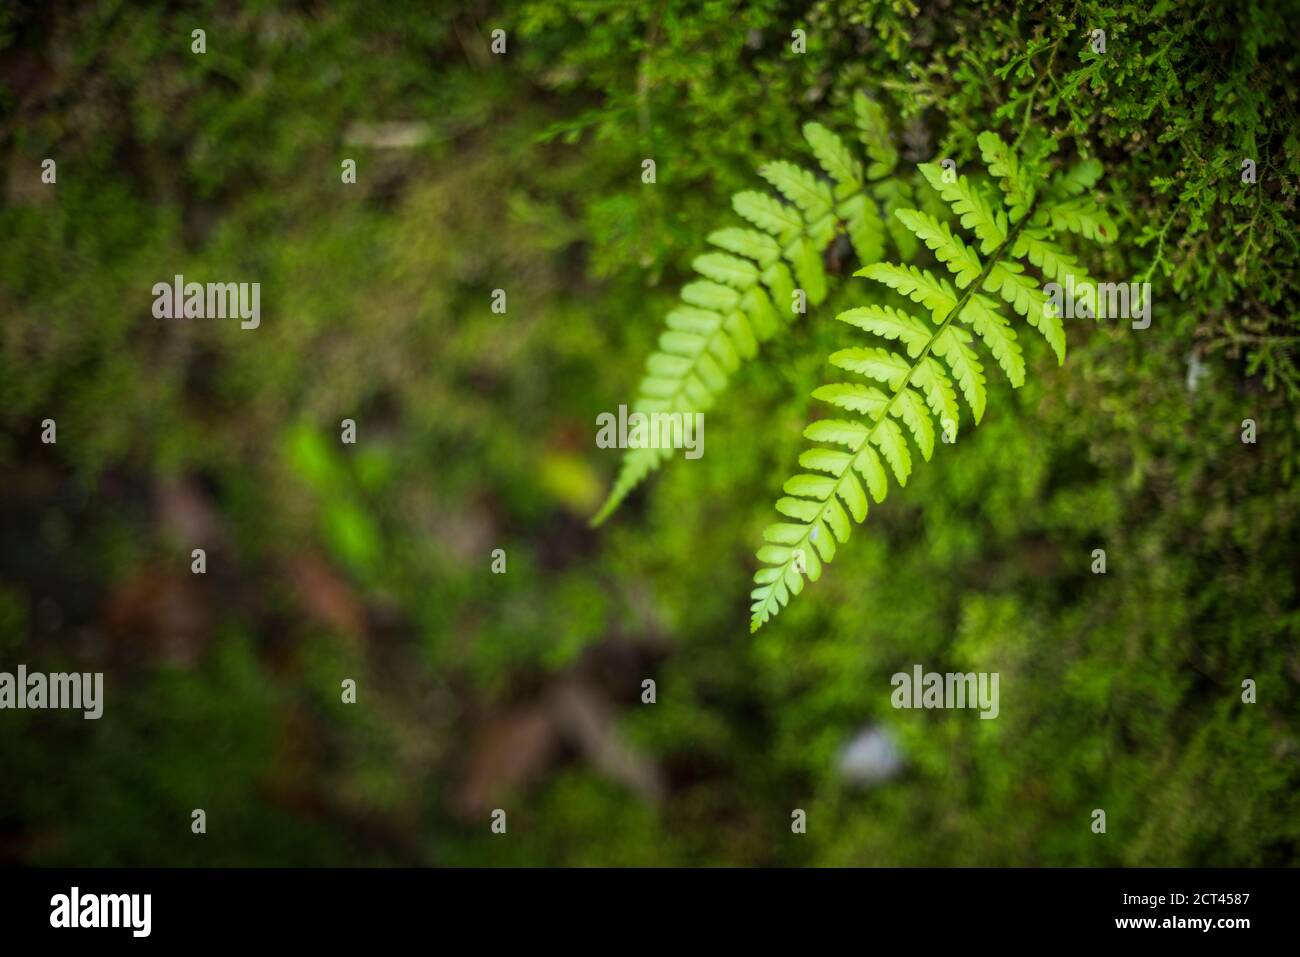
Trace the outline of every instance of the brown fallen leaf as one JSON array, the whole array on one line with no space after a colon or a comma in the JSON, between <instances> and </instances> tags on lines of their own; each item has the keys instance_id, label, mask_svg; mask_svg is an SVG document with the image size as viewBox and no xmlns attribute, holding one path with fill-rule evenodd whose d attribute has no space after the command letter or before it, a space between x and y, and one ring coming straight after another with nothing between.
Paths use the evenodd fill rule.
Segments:
<instances>
[{"instance_id":1,"label":"brown fallen leaf","mask_svg":"<svg viewBox=\"0 0 1300 957\"><path fill-rule=\"evenodd\" d=\"M225 544L225 535L221 521L208 496L194 479L188 476L178 476L161 480L157 485L155 506L162 531L172 542L187 552L196 547L205 548L209 553Z\"/></svg>"},{"instance_id":2,"label":"brown fallen leaf","mask_svg":"<svg viewBox=\"0 0 1300 957\"><path fill-rule=\"evenodd\" d=\"M487 719L471 740L468 772L454 802L458 810L470 818L490 811L509 791L538 780L566 746L604 775L621 784L651 803L661 801L666 790L659 766L630 746L618 732L614 708L584 673L578 672L559 677L536 701Z\"/></svg>"},{"instance_id":3,"label":"brown fallen leaf","mask_svg":"<svg viewBox=\"0 0 1300 957\"><path fill-rule=\"evenodd\" d=\"M664 785L658 766L630 746L618 732L615 713L608 703L588 684L580 680L566 680L558 684L550 695L549 702L555 721L564 737L578 747L584 756L600 771L652 803L660 801L664 795Z\"/></svg>"},{"instance_id":4,"label":"brown fallen leaf","mask_svg":"<svg viewBox=\"0 0 1300 957\"><path fill-rule=\"evenodd\" d=\"M111 643L119 648L142 653L153 659L184 666L193 666L202 654L211 638L212 617L211 609L204 591L191 577L164 566L146 566L111 591L106 600L102 617L105 632Z\"/></svg>"},{"instance_id":5,"label":"brown fallen leaf","mask_svg":"<svg viewBox=\"0 0 1300 957\"><path fill-rule=\"evenodd\" d=\"M286 573L300 606L309 617L358 644L363 642L367 636L367 616L365 606L345 578L321 556L313 553L301 553L290 557L286 565Z\"/></svg>"},{"instance_id":6,"label":"brown fallen leaf","mask_svg":"<svg viewBox=\"0 0 1300 957\"><path fill-rule=\"evenodd\" d=\"M532 704L488 719L472 737L469 747L471 756L466 777L455 799L456 808L467 817L479 815L491 809L496 801L506 793L538 777L557 750L558 736L549 709L541 704Z\"/></svg>"}]
</instances>

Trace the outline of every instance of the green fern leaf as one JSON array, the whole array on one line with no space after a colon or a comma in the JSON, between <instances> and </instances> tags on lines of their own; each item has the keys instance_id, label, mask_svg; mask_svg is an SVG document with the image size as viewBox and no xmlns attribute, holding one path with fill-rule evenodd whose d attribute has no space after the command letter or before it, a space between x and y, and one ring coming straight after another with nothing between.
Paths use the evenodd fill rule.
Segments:
<instances>
[{"instance_id":1,"label":"green fern leaf","mask_svg":"<svg viewBox=\"0 0 1300 957\"><path fill-rule=\"evenodd\" d=\"M1001 246L1006 240L1008 227L1007 216L1003 210L994 210L980 191L964 176L955 176L952 182L944 182L944 171L938 164L926 163L919 166L923 176L956 213L962 226L972 230L981 241L980 253L987 254Z\"/></svg>"},{"instance_id":2,"label":"green fern leaf","mask_svg":"<svg viewBox=\"0 0 1300 957\"><path fill-rule=\"evenodd\" d=\"M903 311L889 306L874 305L846 310L837 315L836 319L888 340L897 340L904 344L910 357L915 358L931 338L932 330L924 321Z\"/></svg>"},{"instance_id":3,"label":"green fern leaf","mask_svg":"<svg viewBox=\"0 0 1300 957\"><path fill-rule=\"evenodd\" d=\"M862 166L840 138L819 123L809 122L803 128L804 136L812 149L821 166L837 184L836 192L840 198L861 189L863 181Z\"/></svg>"},{"instance_id":4,"label":"green fern leaf","mask_svg":"<svg viewBox=\"0 0 1300 957\"><path fill-rule=\"evenodd\" d=\"M806 292L809 302L814 305L820 304L828 293L827 280L822 260L821 248L808 237L801 237L787 248L786 257L791 263L801 288Z\"/></svg>"},{"instance_id":5,"label":"green fern leaf","mask_svg":"<svg viewBox=\"0 0 1300 957\"><path fill-rule=\"evenodd\" d=\"M759 172L788 202L752 189L733 196L732 209L756 228L729 227L711 232L707 241L725 252L700 254L691 265L705 280L688 284L681 292L686 305L717 316L707 330L681 328L681 315L653 359L656 372L643 378L633 410L690 411L720 393L741 363L755 356L759 344L773 337L810 305L817 306L829 295L832 281L823 262L823 253L840 233L847 233L862 264L874 262L882 256L887 232L911 246L916 240L905 230L898 234L883 222L873 193L867 194L862 165L839 137L817 122L804 126L804 136L833 187L816 173L792 163L777 161L765 164ZM672 450L628 450L612 491L593 522L602 522L638 483L673 454ZM860 123L872 124L863 135L875 160L873 177L892 171L895 160L882 112L870 103L858 108ZM893 203L908 195L906 185L887 178L872 186Z\"/></svg>"},{"instance_id":6,"label":"green fern leaf","mask_svg":"<svg viewBox=\"0 0 1300 957\"><path fill-rule=\"evenodd\" d=\"M778 313L792 321L795 314L793 306L795 287L794 279L785 264L777 261L765 269L761 276L763 283L771 292L771 300Z\"/></svg>"},{"instance_id":7,"label":"green fern leaf","mask_svg":"<svg viewBox=\"0 0 1300 957\"><path fill-rule=\"evenodd\" d=\"M920 211L903 209L894 214L917 236L934 252L936 259L945 264L954 275L956 286L961 290L973 282L982 274L983 267L975 251L966 246L959 236L954 235L949 226Z\"/></svg>"},{"instance_id":8,"label":"green fern leaf","mask_svg":"<svg viewBox=\"0 0 1300 957\"><path fill-rule=\"evenodd\" d=\"M1010 210L1009 219L1014 223L1024 218L1034 204L1035 192L1033 177L996 133L984 132L977 137L977 143L991 175L998 179L1000 187L1007 198Z\"/></svg>"},{"instance_id":9,"label":"green fern leaf","mask_svg":"<svg viewBox=\"0 0 1300 957\"><path fill-rule=\"evenodd\" d=\"M754 191L744 191L733 196L733 207L735 212L762 230L776 237L783 242L790 242L803 230L803 220L797 209L784 203L765 193Z\"/></svg>"},{"instance_id":10,"label":"green fern leaf","mask_svg":"<svg viewBox=\"0 0 1300 957\"><path fill-rule=\"evenodd\" d=\"M766 342L779 332L782 325L777 311L761 285L755 284L742 296L738 308L750 321L755 335L760 342Z\"/></svg>"},{"instance_id":11,"label":"green fern leaf","mask_svg":"<svg viewBox=\"0 0 1300 957\"><path fill-rule=\"evenodd\" d=\"M1066 347L1064 331L1061 319L1045 294L1032 277L1025 273L1018 263L1008 261L995 265L989 273L984 285L985 290L996 292L1044 336L1057 356L1058 364L1064 362Z\"/></svg>"},{"instance_id":12,"label":"green fern leaf","mask_svg":"<svg viewBox=\"0 0 1300 957\"><path fill-rule=\"evenodd\" d=\"M851 469L843 469L841 481L837 487L837 492L852 516L853 520L860 523L865 520L868 513L868 500L862 486Z\"/></svg>"},{"instance_id":13,"label":"green fern leaf","mask_svg":"<svg viewBox=\"0 0 1300 957\"><path fill-rule=\"evenodd\" d=\"M807 219L815 221L827 216L831 212L833 201L829 187L808 170L787 161L776 161L765 164L759 171L760 175L770 183L798 208L803 211Z\"/></svg>"},{"instance_id":14,"label":"green fern leaf","mask_svg":"<svg viewBox=\"0 0 1300 957\"><path fill-rule=\"evenodd\" d=\"M836 450L819 447L807 450L800 455L799 464L804 467L837 475L841 474L845 465L853 458L849 453Z\"/></svg>"},{"instance_id":15,"label":"green fern leaf","mask_svg":"<svg viewBox=\"0 0 1300 957\"><path fill-rule=\"evenodd\" d=\"M858 194L843 202L838 209L839 216L845 221L846 229L859 261L864 264L877 261L884 253L885 228L874 201L864 194Z\"/></svg>"},{"instance_id":16,"label":"green fern leaf","mask_svg":"<svg viewBox=\"0 0 1300 957\"><path fill-rule=\"evenodd\" d=\"M882 501L889 487L884 462L902 486L911 474L912 462L903 423L925 460L934 453L935 419L944 427L945 438L957 428L960 410L958 388L978 425L988 404L985 376L973 333L1003 370L1014 388L1024 383L1025 363L1017 335L996 302L979 291L995 292L1042 333L1062 361L1066 344L1061 320L1023 259L1050 279L1084 275L1077 259L1057 244L1050 230L1064 229L1097 239L1113 238L1114 229L1104 211L1090 199L1077 196L1096 182L1096 168L1088 161L1054 180L1051 189L1036 190L1036 175L999 137L984 133L977 142L1004 195L1006 208L995 206L966 177L944 177L940 166L924 164L921 171L963 226L973 232L981 244L978 256L957 232L931 212L895 207L894 220L928 247L952 273L957 287L912 264L870 263L857 272L926 307L935 326L904 311L877 304L843 311L837 318L884 342L899 343L908 356L883 347L854 347L833 352L830 363L882 383L885 390L858 383L834 383L818 388L812 395L863 419L860 423L848 419L818 420L805 429L806 438L839 447L812 449L800 456L800 464L820 474L803 473L787 484L777 510L796 521L775 523L764 532L765 545L751 598L751 630L757 630L823 572L822 567L848 539L852 521L863 521L869 498Z\"/></svg>"},{"instance_id":17,"label":"green fern leaf","mask_svg":"<svg viewBox=\"0 0 1300 957\"><path fill-rule=\"evenodd\" d=\"M1092 157L1080 162L1066 171L1056 174L1049 189L1049 195L1057 201L1080 195L1093 187L1099 179L1103 171L1101 163Z\"/></svg>"},{"instance_id":18,"label":"green fern leaf","mask_svg":"<svg viewBox=\"0 0 1300 957\"><path fill-rule=\"evenodd\" d=\"M832 383L818 388L812 393L813 397L844 409L863 414L874 419L883 414L888 404L888 397L878 389L859 383Z\"/></svg>"},{"instance_id":19,"label":"green fern leaf","mask_svg":"<svg viewBox=\"0 0 1300 957\"><path fill-rule=\"evenodd\" d=\"M1073 275L1075 285L1090 281L1086 270L1075 257L1048 238L1044 229L1026 228L1020 233L1011 254L1016 258L1026 258L1048 278L1064 285L1068 276Z\"/></svg>"},{"instance_id":20,"label":"green fern leaf","mask_svg":"<svg viewBox=\"0 0 1300 957\"><path fill-rule=\"evenodd\" d=\"M860 446L865 439L868 429L862 424L847 420L823 419L812 423L804 429L804 436L813 441L834 443L853 448Z\"/></svg>"},{"instance_id":21,"label":"green fern leaf","mask_svg":"<svg viewBox=\"0 0 1300 957\"><path fill-rule=\"evenodd\" d=\"M780 246L770 235L737 227L730 227L713 232L708 238L708 242L734 254L747 257L755 261L761 269L765 269L780 259Z\"/></svg>"},{"instance_id":22,"label":"green fern leaf","mask_svg":"<svg viewBox=\"0 0 1300 957\"><path fill-rule=\"evenodd\" d=\"M830 362L839 368L856 373L887 384L896 390L911 372L911 365L902 357L886 349L854 347L838 351L830 356Z\"/></svg>"},{"instance_id":23,"label":"green fern leaf","mask_svg":"<svg viewBox=\"0 0 1300 957\"><path fill-rule=\"evenodd\" d=\"M714 283L695 283L683 289L683 298L695 299L697 305L681 305L669 313L656 350L648 359L632 410L638 412L704 412L713 406L717 394L726 387L729 375L758 350L753 328L736 305L741 301L735 291ZM611 492L591 523L597 525L604 521L637 485L675 453L671 448L627 448ZM697 304L702 301L715 301L733 306L726 316Z\"/></svg>"},{"instance_id":24,"label":"green fern leaf","mask_svg":"<svg viewBox=\"0 0 1300 957\"><path fill-rule=\"evenodd\" d=\"M1071 200L1046 208L1040 216L1055 229L1069 231L1104 244L1113 242L1117 235L1117 230L1108 213L1089 197L1078 197Z\"/></svg>"},{"instance_id":25,"label":"green fern leaf","mask_svg":"<svg viewBox=\"0 0 1300 957\"><path fill-rule=\"evenodd\" d=\"M705 281L697 281L685 285L680 293L684 302L700 308L717 312L726 312L736 307L739 302L739 293L733 289L715 282Z\"/></svg>"},{"instance_id":26,"label":"green fern leaf","mask_svg":"<svg viewBox=\"0 0 1300 957\"><path fill-rule=\"evenodd\" d=\"M900 486L905 486L912 469L911 456L904 436L898 425L892 419L881 419L872 433L872 438L890 466Z\"/></svg>"},{"instance_id":27,"label":"green fern leaf","mask_svg":"<svg viewBox=\"0 0 1300 957\"><path fill-rule=\"evenodd\" d=\"M887 263L877 263L858 271L855 275L865 276L883 283L896 291L931 310L936 322L942 322L957 304L957 296L947 282L937 278L928 271L913 266Z\"/></svg>"},{"instance_id":28,"label":"green fern leaf","mask_svg":"<svg viewBox=\"0 0 1300 957\"><path fill-rule=\"evenodd\" d=\"M948 326L936 337L934 352L945 360L972 411L975 424L980 423L984 412L986 401L985 378L978 356L969 344L970 336L965 331L953 326Z\"/></svg>"},{"instance_id":29,"label":"green fern leaf","mask_svg":"<svg viewBox=\"0 0 1300 957\"><path fill-rule=\"evenodd\" d=\"M882 107L859 90L854 97L855 114L860 139L872 160L866 174L872 180L887 176L893 172L897 164L897 152L893 145L889 126Z\"/></svg>"},{"instance_id":30,"label":"green fern leaf","mask_svg":"<svg viewBox=\"0 0 1300 957\"><path fill-rule=\"evenodd\" d=\"M926 461L930 459L933 453L935 437L934 428L926 406L925 399L912 388L904 387L900 390L893 412L906 424Z\"/></svg>"},{"instance_id":31,"label":"green fern leaf","mask_svg":"<svg viewBox=\"0 0 1300 957\"><path fill-rule=\"evenodd\" d=\"M954 440L957 433L960 418L956 392L947 374L940 363L933 357L928 356L917 367L913 373L910 381L922 390L928 406L943 428L946 423L951 423L951 430Z\"/></svg>"},{"instance_id":32,"label":"green fern leaf","mask_svg":"<svg viewBox=\"0 0 1300 957\"><path fill-rule=\"evenodd\" d=\"M887 305L844 310L837 318L889 346L855 346L832 353L830 364L876 382L830 382L812 393L847 417L810 422L803 434L816 445L799 455L800 472L787 481L775 506L781 519L765 528L751 598L751 630L759 628L821 574L874 502L885 500L891 474L902 487L914 469L909 437L925 461L933 456L937 423L947 442L958 426L962 400L978 425L987 407L986 382L979 350L988 350L1015 388L1024 383L1025 361L1016 332L1001 312L1000 297L1042 334L1063 362L1066 341L1061 321L1028 265L1050 280L1085 277L1079 259L1056 240L1060 230L1110 242L1116 230L1106 211L1085 193L1098 181L1100 166L1085 160L1040 188L1039 166L1048 152L1031 149L1028 163L994 133L976 138L997 187L990 196L980 184L927 163L919 168L936 193L923 193L916 204L906 180L888 177L898 160L881 108L861 95L854 100L860 136L872 161L866 171L840 139L816 122L804 127L805 137L828 179L783 160L766 164L760 173L787 201L753 190L733 196L733 209L755 228L721 228L707 238L720 252L701 253L691 264L703 278L685 285L640 381L634 411L686 413L710 409L737 370L799 313L800 291L815 306L831 292L823 255L835 236L847 232L865 275L929 311L929 320ZM603 520L635 486L673 454L671 449L628 448L613 489L594 522ZM952 275L951 281L910 262L923 243ZM888 236L903 261L879 263ZM974 238L965 237L946 220L951 214Z\"/></svg>"},{"instance_id":33,"label":"green fern leaf","mask_svg":"<svg viewBox=\"0 0 1300 957\"><path fill-rule=\"evenodd\" d=\"M1025 367L1023 355L1016 333L1001 314L994 303L980 295L974 295L963 309L960 319L969 324L991 352L1013 387L1018 388L1024 384Z\"/></svg>"},{"instance_id":34,"label":"green fern leaf","mask_svg":"<svg viewBox=\"0 0 1300 957\"><path fill-rule=\"evenodd\" d=\"M815 498L825 498L834 489L834 482L832 478L817 474L806 473L793 476L787 480L783 487L784 491L790 494Z\"/></svg>"},{"instance_id":35,"label":"green fern leaf","mask_svg":"<svg viewBox=\"0 0 1300 957\"><path fill-rule=\"evenodd\" d=\"M883 502L887 496L888 488L888 482L886 472L876 452L869 446L864 446L854 459L853 466L862 476L866 482L872 498L878 503Z\"/></svg>"},{"instance_id":36,"label":"green fern leaf","mask_svg":"<svg viewBox=\"0 0 1300 957\"><path fill-rule=\"evenodd\" d=\"M691 264L694 269L707 278L726 285L739 291L747 291L759 281L759 270L753 263L745 259L721 253L707 253L696 257Z\"/></svg>"}]
</instances>

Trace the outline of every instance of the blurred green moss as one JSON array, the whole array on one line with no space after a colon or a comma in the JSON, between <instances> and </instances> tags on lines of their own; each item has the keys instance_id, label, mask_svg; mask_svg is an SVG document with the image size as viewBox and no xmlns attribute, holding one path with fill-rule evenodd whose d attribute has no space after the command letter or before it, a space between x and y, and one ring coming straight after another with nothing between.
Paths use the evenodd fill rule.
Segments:
<instances>
[{"instance_id":1,"label":"blurred green moss","mask_svg":"<svg viewBox=\"0 0 1300 957\"><path fill-rule=\"evenodd\" d=\"M31 712L0 713L0 857L36 864L1294 864L1300 839L1295 371L1296 48L1283 5L970 4L932 10L879 2L630 4L550 1L496 6L395 4L379 19L354 6L12 7L0 20L8 188L0 216L0 464L5 541L0 568L0 663L107 671L106 718ZM750 555L799 438L853 284L738 380L731 400L709 415L707 455L665 471L599 534L584 525L617 456L594 448L594 418L623 402L690 261L762 159L793 156L804 120L849 129L854 90L867 88L905 125L904 159L972 158L974 130L1040 128L1101 157L1124 238L1093 265L1098 275L1156 284L1153 328L1074 327L1064 369L1037 350L1029 386L995 396L986 422L878 510L810 598L754 640L744 629ZM484 733L577 679L599 688L613 718L606 729L664 775L664 796L655 804L566 738L534 772L489 791L511 817L506 839L462 793L479 768L523 766L525 751L497 757ZM149 288L173 275L262 282L262 327L153 320ZM889 675L912 666L1001 672L1001 717L890 709ZM890 728L906 759L900 778L862 792L837 775L839 750L865 725ZM409 149L374 146L365 130L395 121L424 137ZM209 575L188 576L193 536L209 536ZM1243 150L1259 157L1260 182L1248 192L1237 174ZM510 54L492 58L485 37L497 25L509 30ZM1094 26L1109 31L1104 62L1085 52ZM58 157L58 187L39 186L42 157ZM342 418L359 422L358 446L336 444ZM208 56L188 53L193 25L208 30ZM58 419L58 446L38 443L44 417ZM193 807L208 809L208 835L189 834ZM808 835L789 833L794 807L809 811ZM658 185L640 184L642 158L657 159ZM357 159L358 184L342 186L339 162ZM358 705L341 704L342 678L358 680ZM809 31L807 55L789 52L794 27ZM508 314L490 311L492 289L509 289ZM1257 445L1238 440L1245 417L1260 423ZM1094 807L1108 810L1108 834L1089 831ZM641 678L657 680L657 704L641 704ZM1258 704L1240 703L1242 679L1258 682ZM1107 575L1089 572L1095 547L1107 549ZM506 550L508 572L491 573L492 549Z\"/></svg>"}]
</instances>

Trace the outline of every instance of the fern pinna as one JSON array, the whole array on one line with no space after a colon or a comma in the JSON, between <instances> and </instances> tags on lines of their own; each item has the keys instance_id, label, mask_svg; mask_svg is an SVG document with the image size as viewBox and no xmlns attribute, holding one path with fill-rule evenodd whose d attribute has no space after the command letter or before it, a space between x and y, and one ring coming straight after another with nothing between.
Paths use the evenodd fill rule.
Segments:
<instances>
[{"instance_id":1,"label":"fern pinna","mask_svg":"<svg viewBox=\"0 0 1300 957\"><path fill-rule=\"evenodd\" d=\"M852 522L866 520L869 496L878 503L886 497L889 471L902 487L913 470L905 428L927 461L935 448L935 418L951 442L959 422L958 389L977 425L986 409L985 374L973 340L979 338L1015 388L1023 384L1025 365L1018 337L994 296L999 296L1045 338L1061 363L1065 359L1065 337L1060 316L1025 261L1049 280L1062 282L1068 273L1081 280L1083 269L1056 241L1057 231L1074 232L1105 243L1115 239L1115 227L1105 212L1085 193L1101 172L1098 164L1088 160L1045 185L1036 161L1025 162L995 134L986 132L976 142L1001 195L995 200L971 180L935 164L922 164L921 173L974 238L970 244L949 224L916 209L896 209L896 218L928 247L953 276L952 283L912 264L872 263L857 271L925 308L930 322L904 309L875 305L845 311L836 318L892 344L841 349L829 358L834 366L885 386L884 390L857 380L820 386L812 395L859 417L816 420L805 431L805 437L823 444L802 453L798 464L809 470L789 478L775 508L788 519L765 528L751 605L751 631L756 631L821 573L821 568L849 538Z\"/></svg>"},{"instance_id":2,"label":"fern pinna","mask_svg":"<svg viewBox=\"0 0 1300 957\"><path fill-rule=\"evenodd\" d=\"M733 196L732 208L755 228L728 227L712 233L707 241L724 251L700 254L691 265L703 278L685 285L681 293L682 303L668 314L658 350L650 356L631 411L644 413L707 412L740 364L756 356L759 345L781 332L801 311L800 296L815 307L827 297L829 281L822 254L840 233L847 234L860 264L875 262L883 252L887 222L880 217L911 200L908 183L890 178L898 161L881 108L860 92L855 100L858 131L871 162L866 171L840 138L818 123L808 123L802 131L828 180L785 160L768 163L759 172L787 201L759 191L744 191ZM668 447L627 448L611 493L591 523L601 524L647 476L675 453ZM913 240L909 233L888 227L905 256Z\"/></svg>"}]
</instances>

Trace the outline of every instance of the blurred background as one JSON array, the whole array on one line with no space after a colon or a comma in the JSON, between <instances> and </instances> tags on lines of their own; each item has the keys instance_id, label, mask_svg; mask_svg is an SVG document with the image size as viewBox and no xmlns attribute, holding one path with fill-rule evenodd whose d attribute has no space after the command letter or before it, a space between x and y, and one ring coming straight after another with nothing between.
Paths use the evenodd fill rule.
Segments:
<instances>
[{"instance_id":1,"label":"blurred background","mask_svg":"<svg viewBox=\"0 0 1300 957\"><path fill-rule=\"evenodd\" d=\"M0 670L104 671L104 718L59 711L0 711L0 862L35 865L1293 865L1300 845L1300 764L1296 335L1296 55L1290 3L1188 13L1178 5L749 2L107 3L8 3L0 13ZM809 118L849 133L856 89L887 105L905 162L974 155L973 132L1035 122L1102 158L1121 240L1089 260L1094 276L1154 283L1153 327L1075 323L1064 368L1035 342L1023 390L991 374L989 414L879 507L819 583L754 638L747 631L753 551L798 453L827 355L853 335L830 317L853 300L855 279L742 373L707 422L705 456L671 463L599 531L587 527L617 468L618 452L595 447L596 416L631 400L634 383L693 259L763 158L808 159L796 131ZM918 664L929 670L1000 672L1001 715L891 709L889 676ZM194 281L260 282L262 324L152 318L152 286L179 273ZM1096 24L1109 30L1109 61L1081 56ZM1258 190L1239 190L1242 151L1259 159ZM494 808L508 812L507 835L490 833ZM1092 575L1093 548L1107 550L1107 575ZM207 834L191 834L192 809L206 810ZM42 159L57 160L57 183L41 183ZM1258 443L1241 442L1242 419L1257 421ZM657 160L657 184L640 181L645 157ZM1093 808L1107 811L1107 834L1091 832ZM793 809L807 811L807 834L791 833ZM202 547L207 574L191 574L191 549ZM506 30L506 54L491 53L491 30ZM45 418L57 421L57 445L40 441ZM807 53L791 52L793 28L807 31Z\"/></svg>"}]
</instances>

